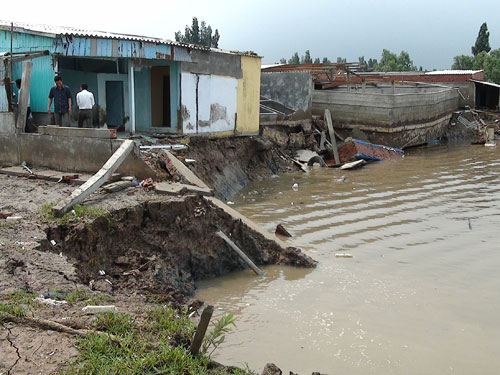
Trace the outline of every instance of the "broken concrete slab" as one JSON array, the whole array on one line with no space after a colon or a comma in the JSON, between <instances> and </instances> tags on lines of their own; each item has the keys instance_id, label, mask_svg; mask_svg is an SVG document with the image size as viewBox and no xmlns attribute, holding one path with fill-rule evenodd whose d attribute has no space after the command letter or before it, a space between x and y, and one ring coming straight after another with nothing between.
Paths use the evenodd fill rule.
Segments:
<instances>
[{"instance_id":1,"label":"broken concrete slab","mask_svg":"<svg viewBox=\"0 0 500 375\"><path fill-rule=\"evenodd\" d=\"M133 181L119 181L108 184L102 188L108 193L118 192L127 188L135 186Z\"/></svg>"},{"instance_id":2,"label":"broken concrete slab","mask_svg":"<svg viewBox=\"0 0 500 375\"><path fill-rule=\"evenodd\" d=\"M132 140L125 140L119 148L96 174L95 174L83 185L72 192L71 196L58 203L53 209L54 215L60 217L70 210L73 206L82 202L95 191L105 182L106 182L113 173L131 152L135 146L135 142Z\"/></svg>"},{"instance_id":3,"label":"broken concrete slab","mask_svg":"<svg viewBox=\"0 0 500 375\"><path fill-rule=\"evenodd\" d=\"M186 166L170 152L166 150L161 150L162 158L167 158L175 169L188 181L193 185L206 189L210 190L210 188L200 179Z\"/></svg>"},{"instance_id":4,"label":"broken concrete slab","mask_svg":"<svg viewBox=\"0 0 500 375\"><path fill-rule=\"evenodd\" d=\"M74 176L76 175L65 172L50 170L33 170L33 174L29 174L23 167L15 166L11 167L0 168L0 174L4 174L12 176L34 178L54 182L58 182L64 180L69 183L73 185L81 185L85 183L91 176L87 174L78 174L76 178Z\"/></svg>"},{"instance_id":5,"label":"broken concrete slab","mask_svg":"<svg viewBox=\"0 0 500 375\"><path fill-rule=\"evenodd\" d=\"M116 138L116 134L115 130L111 129L89 128L62 127L55 125L49 125L45 126L39 126L39 133L43 135L47 135L67 137L77 137L96 138L111 139Z\"/></svg>"},{"instance_id":6,"label":"broken concrete slab","mask_svg":"<svg viewBox=\"0 0 500 375\"><path fill-rule=\"evenodd\" d=\"M218 199L214 197L204 197L204 199L225 211L226 213L230 215L236 220L240 220L251 229L257 232L267 239L274 242L283 249L287 248L286 244L275 236L270 233L254 222L229 206Z\"/></svg>"},{"instance_id":7,"label":"broken concrete slab","mask_svg":"<svg viewBox=\"0 0 500 375\"><path fill-rule=\"evenodd\" d=\"M197 186L178 183L172 182L173 183L167 182L161 182L155 185L155 191L160 194L175 195L190 193L194 193L205 196L209 196L213 195L212 189Z\"/></svg>"}]
</instances>

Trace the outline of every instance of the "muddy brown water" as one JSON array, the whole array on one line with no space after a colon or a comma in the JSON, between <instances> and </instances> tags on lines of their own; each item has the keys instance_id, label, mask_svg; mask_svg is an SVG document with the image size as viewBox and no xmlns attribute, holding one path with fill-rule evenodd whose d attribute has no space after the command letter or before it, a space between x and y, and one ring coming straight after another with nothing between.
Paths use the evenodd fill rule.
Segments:
<instances>
[{"instance_id":1,"label":"muddy brown water","mask_svg":"<svg viewBox=\"0 0 500 375\"><path fill-rule=\"evenodd\" d=\"M274 362L287 373L291 370L303 374L319 371L334 374L499 374L500 364L500 148L466 145L435 145L409 151L403 160L370 164L359 170L317 169L307 174L283 175L251 186L240 194L235 203L236 208L271 231L281 222L294 236L289 243L302 248L320 263L314 270L272 266L265 268L266 276L258 279L248 270L200 283L197 297L216 305L218 314L233 311L237 318L237 328L227 335L226 341L215 355L215 359L224 363L247 365L260 373L266 362ZM335 253L349 253L353 258L336 258ZM298 191L291 190L294 183L299 185Z\"/></svg>"}]
</instances>

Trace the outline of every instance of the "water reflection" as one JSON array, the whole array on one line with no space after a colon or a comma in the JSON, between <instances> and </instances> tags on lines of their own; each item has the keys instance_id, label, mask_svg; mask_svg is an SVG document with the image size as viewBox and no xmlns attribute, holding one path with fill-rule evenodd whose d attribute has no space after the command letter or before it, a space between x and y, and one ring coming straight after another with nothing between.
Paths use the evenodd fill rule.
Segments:
<instances>
[{"instance_id":1,"label":"water reflection","mask_svg":"<svg viewBox=\"0 0 500 375\"><path fill-rule=\"evenodd\" d=\"M279 222L294 235L287 243L302 248L321 263L315 271L276 267L266 268L267 276L261 280L249 273L237 273L201 284L198 297L216 304L222 311L236 311L238 328L228 336L225 346L219 351L217 360L234 364L247 362L259 372L267 361L275 362L286 371L362 374L417 374L470 373L496 374L500 364L497 354L500 349L500 322L497 317L500 306L499 250L500 206L500 151L480 146L458 145L450 146L443 145L410 150L402 161L372 164L350 173L336 169L318 169L306 174L285 175L251 186L235 200L237 209L272 231ZM337 251L348 252L354 256L350 259L334 257ZM291 190L294 183L299 185L298 191Z\"/></svg>"}]
</instances>

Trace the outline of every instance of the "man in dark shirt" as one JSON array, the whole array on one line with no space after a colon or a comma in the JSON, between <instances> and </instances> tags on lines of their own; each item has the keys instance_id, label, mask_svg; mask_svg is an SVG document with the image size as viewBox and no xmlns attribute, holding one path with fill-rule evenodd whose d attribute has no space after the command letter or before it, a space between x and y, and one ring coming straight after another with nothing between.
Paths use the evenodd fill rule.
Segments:
<instances>
[{"instance_id":1,"label":"man in dark shirt","mask_svg":"<svg viewBox=\"0 0 500 375\"><path fill-rule=\"evenodd\" d=\"M71 114L71 104L72 106L71 92L69 87L63 84L62 78L59 76L54 77L55 84L49 92L48 107L47 111L50 116L51 112L51 104L54 99L54 109L55 121L56 125L63 126L70 126L69 117Z\"/></svg>"}]
</instances>

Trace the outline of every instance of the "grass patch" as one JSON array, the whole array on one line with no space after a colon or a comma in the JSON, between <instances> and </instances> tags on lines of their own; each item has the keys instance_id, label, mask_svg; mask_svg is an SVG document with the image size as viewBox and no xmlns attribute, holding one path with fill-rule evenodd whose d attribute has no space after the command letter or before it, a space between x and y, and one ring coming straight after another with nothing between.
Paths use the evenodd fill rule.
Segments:
<instances>
[{"instance_id":1,"label":"grass patch","mask_svg":"<svg viewBox=\"0 0 500 375\"><path fill-rule=\"evenodd\" d=\"M0 303L0 319L3 312L18 317L22 317L26 316L26 308L34 308L39 306L38 302L34 301L36 294L23 290L18 291L14 291L5 293L0 295L0 300L3 300Z\"/></svg>"},{"instance_id":2,"label":"grass patch","mask_svg":"<svg viewBox=\"0 0 500 375\"><path fill-rule=\"evenodd\" d=\"M147 375L159 374L182 375L201 375L252 374L247 370L208 369L210 360L207 356L192 356L189 347L195 329L186 312L180 313L168 306L158 306L151 311L144 322L139 325L129 314L115 313L99 314L94 324L95 329L110 333L119 338L119 343L102 334L94 334L78 340L79 355L64 373L66 375L94 374Z\"/></svg>"},{"instance_id":3,"label":"grass patch","mask_svg":"<svg viewBox=\"0 0 500 375\"><path fill-rule=\"evenodd\" d=\"M26 313L25 309L15 304L6 303L0 302L0 321L2 316L2 315L6 313L17 317L23 317L27 314Z\"/></svg>"},{"instance_id":4,"label":"grass patch","mask_svg":"<svg viewBox=\"0 0 500 375\"><path fill-rule=\"evenodd\" d=\"M82 220L86 222L90 222L99 217L107 217L108 211L102 208L86 206L84 205L75 205L72 210L68 212L60 218L55 217L53 211L54 203L46 204L41 207L38 212L39 216L43 222L56 222L61 225L66 225L74 221L78 220Z\"/></svg>"}]
</instances>

